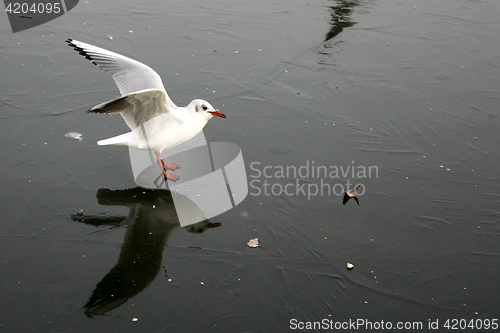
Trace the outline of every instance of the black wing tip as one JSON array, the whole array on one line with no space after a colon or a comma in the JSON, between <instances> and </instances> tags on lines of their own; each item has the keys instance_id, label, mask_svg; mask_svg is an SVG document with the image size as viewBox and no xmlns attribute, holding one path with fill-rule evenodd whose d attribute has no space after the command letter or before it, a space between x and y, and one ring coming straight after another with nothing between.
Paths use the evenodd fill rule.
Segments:
<instances>
[{"instance_id":1,"label":"black wing tip","mask_svg":"<svg viewBox=\"0 0 500 333\"><path fill-rule=\"evenodd\" d=\"M79 54L83 56L88 60L92 62L93 64L97 66L97 63L95 63L94 59L82 48L73 43L73 39L69 38L66 41L70 47L75 48L73 49L79 53Z\"/></svg>"},{"instance_id":2,"label":"black wing tip","mask_svg":"<svg viewBox=\"0 0 500 333\"><path fill-rule=\"evenodd\" d=\"M116 112L111 112L101 109L90 109L86 111L86 113L91 114L112 114Z\"/></svg>"},{"instance_id":3,"label":"black wing tip","mask_svg":"<svg viewBox=\"0 0 500 333\"><path fill-rule=\"evenodd\" d=\"M106 111L101 108L96 108L94 107L87 110L88 115L89 114L102 114L111 113Z\"/></svg>"}]
</instances>

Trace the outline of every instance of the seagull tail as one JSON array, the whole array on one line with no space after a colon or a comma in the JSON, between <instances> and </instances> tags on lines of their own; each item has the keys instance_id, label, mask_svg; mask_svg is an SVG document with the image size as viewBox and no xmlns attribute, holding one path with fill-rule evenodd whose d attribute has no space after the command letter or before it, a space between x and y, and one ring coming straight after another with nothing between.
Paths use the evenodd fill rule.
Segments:
<instances>
[{"instance_id":1,"label":"seagull tail","mask_svg":"<svg viewBox=\"0 0 500 333\"><path fill-rule=\"evenodd\" d=\"M100 145L114 145L125 146L129 146L129 143L134 141L135 139L135 135L133 132L129 132L121 135L106 139L98 141L97 144Z\"/></svg>"}]
</instances>

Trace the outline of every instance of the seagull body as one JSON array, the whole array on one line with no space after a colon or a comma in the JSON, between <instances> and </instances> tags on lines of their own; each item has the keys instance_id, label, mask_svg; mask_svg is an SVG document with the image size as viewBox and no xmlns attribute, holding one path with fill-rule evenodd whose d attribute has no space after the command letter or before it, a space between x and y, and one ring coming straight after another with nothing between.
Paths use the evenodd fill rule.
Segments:
<instances>
[{"instance_id":1,"label":"seagull body","mask_svg":"<svg viewBox=\"0 0 500 333\"><path fill-rule=\"evenodd\" d=\"M185 108L179 107L166 112L165 105L162 101L165 95L162 91L156 90L148 90L141 92L135 93L116 100L99 105L88 110L93 113L112 113L106 111L115 104L126 104L122 107L127 111L119 111L132 131L127 133L107 139L98 141L97 145L117 145L126 146L139 149L145 149L154 150L160 152L164 150L178 145L190 139L200 132L208 121L207 117L200 117L194 110L199 103L201 107L202 102L197 99ZM132 117L133 110L128 111L127 109L145 105L143 101L150 102L152 108L161 112L153 118L143 121L136 122L136 119ZM132 101L132 106L125 105Z\"/></svg>"},{"instance_id":2,"label":"seagull body","mask_svg":"<svg viewBox=\"0 0 500 333\"><path fill-rule=\"evenodd\" d=\"M127 133L103 140L97 141L98 145L116 145L155 151L157 159L165 177L174 181L179 177L172 174L167 175L164 168L175 169L179 166L174 163L166 164L160 155L163 150L176 146L191 139L200 132L210 119L214 116L225 118L226 116L214 108L206 101L199 99L194 99L187 107L179 107L174 104L168 95L158 74L145 64L116 53L79 41L68 39L67 43L95 65L112 76L117 85L122 97L95 106L89 110L90 113L109 114L120 113L131 131Z\"/></svg>"}]
</instances>

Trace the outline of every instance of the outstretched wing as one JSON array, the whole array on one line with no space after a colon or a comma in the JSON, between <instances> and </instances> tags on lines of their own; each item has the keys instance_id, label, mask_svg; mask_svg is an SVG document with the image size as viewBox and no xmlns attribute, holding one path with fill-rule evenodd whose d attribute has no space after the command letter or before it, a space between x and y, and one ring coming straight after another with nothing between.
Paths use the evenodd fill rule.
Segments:
<instances>
[{"instance_id":1,"label":"outstretched wing","mask_svg":"<svg viewBox=\"0 0 500 333\"><path fill-rule=\"evenodd\" d=\"M147 90L159 90L165 93L168 105L172 108L176 107L169 97L164 87L160 76L152 69L148 66L142 63L124 56L86 43L71 39L67 39L67 43L82 55L102 70L111 74L122 96L129 95L136 92Z\"/></svg>"}]
</instances>

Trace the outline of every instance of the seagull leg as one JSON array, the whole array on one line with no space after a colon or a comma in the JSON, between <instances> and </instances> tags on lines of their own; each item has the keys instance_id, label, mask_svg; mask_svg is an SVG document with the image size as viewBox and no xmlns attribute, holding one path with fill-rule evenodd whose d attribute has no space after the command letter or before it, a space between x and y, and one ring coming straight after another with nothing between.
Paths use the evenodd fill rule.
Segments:
<instances>
[{"instance_id":1,"label":"seagull leg","mask_svg":"<svg viewBox=\"0 0 500 333\"><path fill-rule=\"evenodd\" d=\"M166 161L162 160L164 167L170 170L175 170L181 167L180 166L180 165L173 162L169 164L168 164L164 162Z\"/></svg>"},{"instance_id":2,"label":"seagull leg","mask_svg":"<svg viewBox=\"0 0 500 333\"><path fill-rule=\"evenodd\" d=\"M155 153L157 157L157 162L161 169L164 177L169 180L176 181L181 176L177 175L175 175L171 172L172 173L167 174L165 168L172 170L174 170L179 167L180 167L180 165L173 163L167 164L161 157L160 153L157 150Z\"/></svg>"},{"instance_id":3,"label":"seagull leg","mask_svg":"<svg viewBox=\"0 0 500 333\"><path fill-rule=\"evenodd\" d=\"M169 169L170 170L175 170L181 167L180 166L180 165L173 162L174 163L167 164L161 157L160 153L156 151L155 153L157 157L157 161L160 166L160 167Z\"/></svg>"},{"instance_id":4,"label":"seagull leg","mask_svg":"<svg viewBox=\"0 0 500 333\"><path fill-rule=\"evenodd\" d=\"M173 181L177 181L180 177L179 175L174 175L171 171L168 175L164 170L163 172L165 179Z\"/></svg>"}]
</instances>

